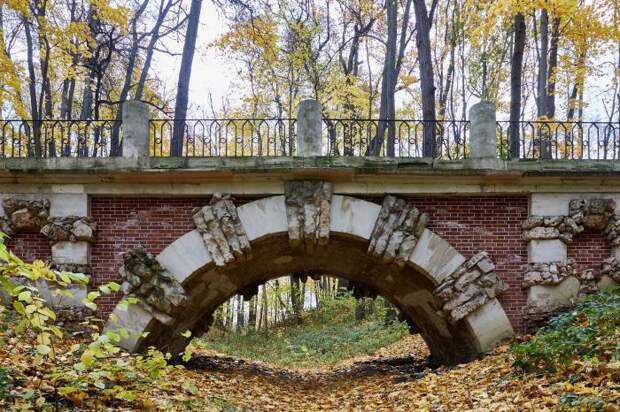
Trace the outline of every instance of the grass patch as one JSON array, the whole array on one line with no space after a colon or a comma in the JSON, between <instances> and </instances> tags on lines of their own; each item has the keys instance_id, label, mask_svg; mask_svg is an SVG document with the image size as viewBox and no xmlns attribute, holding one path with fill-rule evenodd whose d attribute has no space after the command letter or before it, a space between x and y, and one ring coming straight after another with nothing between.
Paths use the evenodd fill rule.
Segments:
<instances>
[{"instance_id":1,"label":"grass patch","mask_svg":"<svg viewBox=\"0 0 620 412\"><path fill-rule=\"evenodd\" d=\"M299 324L291 323L275 327L265 331L247 331L243 333L235 333L212 330L203 337L195 340L194 345L200 349L212 350L226 355L267 362L279 366L304 368L331 365L352 357L371 354L379 349L399 340L408 333L407 325L399 322L387 323L383 320L383 310L378 310L368 320L356 321L354 316L355 300L349 297L343 297L327 302L319 309L306 312Z\"/></svg>"}]
</instances>

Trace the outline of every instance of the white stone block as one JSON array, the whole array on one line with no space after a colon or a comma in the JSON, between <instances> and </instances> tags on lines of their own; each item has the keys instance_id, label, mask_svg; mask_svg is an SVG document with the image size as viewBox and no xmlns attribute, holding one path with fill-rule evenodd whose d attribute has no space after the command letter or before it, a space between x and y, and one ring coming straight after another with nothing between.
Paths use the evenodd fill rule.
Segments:
<instances>
[{"instance_id":1,"label":"white stone block","mask_svg":"<svg viewBox=\"0 0 620 412\"><path fill-rule=\"evenodd\" d=\"M563 193L533 193L531 197L530 215L550 216L567 215L569 208L569 203L572 197L576 198L579 196Z\"/></svg>"},{"instance_id":2,"label":"white stone block","mask_svg":"<svg viewBox=\"0 0 620 412\"><path fill-rule=\"evenodd\" d=\"M528 242L528 250L529 262L534 263L542 263L559 261L560 262L566 262L567 258L567 245L558 239L552 239L550 240L532 240Z\"/></svg>"},{"instance_id":3,"label":"white stone block","mask_svg":"<svg viewBox=\"0 0 620 412\"><path fill-rule=\"evenodd\" d=\"M114 309L113 314L118 320L117 324L110 319L107 323L103 332L105 333L110 330L115 331L123 329L128 332L128 337L120 339L119 346L128 351L132 351L136 350L143 333L147 331L149 324L154 320L153 316L138 304L130 304L126 310L122 310L118 306Z\"/></svg>"},{"instance_id":4,"label":"white stone block","mask_svg":"<svg viewBox=\"0 0 620 412\"><path fill-rule=\"evenodd\" d=\"M530 287L528 290L527 305L533 307L537 307L545 309L554 308L568 305L576 301L580 286L580 282L573 276L567 278L558 285L538 285Z\"/></svg>"},{"instance_id":5,"label":"white stone block","mask_svg":"<svg viewBox=\"0 0 620 412\"><path fill-rule=\"evenodd\" d=\"M63 307L70 306L83 306L82 300L86 298L88 290L86 285L73 285L63 290L43 280L40 280L35 283L41 297L50 305ZM70 295L63 293L67 291Z\"/></svg>"},{"instance_id":6,"label":"white stone block","mask_svg":"<svg viewBox=\"0 0 620 412\"><path fill-rule=\"evenodd\" d=\"M84 194L51 194L49 195L42 195L50 200L50 217L78 216L88 216L89 212L88 203L88 195Z\"/></svg>"},{"instance_id":7,"label":"white stone block","mask_svg":"<svg viewBox=\"0 0 620 412\"><path fill-rule=\"evenodd\" d=\"M497 299L492 299L466 317L465 321L471 331L477 342L477 347L478 351L483 352L493 349L497 343L504 339L514 335L514 330L501 305Z\"/></svg>"},{"instance_id":8,"label":"white stone block","mask_svg":"<svg viewBox=\"0 0 620 412\"><path fill-rule=\"evenodd\" d=\"M52 261L56 263L88 264L89 248L89 242L71 242L63 241L55 243L51 248Z\"/></svg>"},{"instance_id":9,"label":"white stone block","mask_svg":"<svg viewBox=\"0 0 620 412\"><path fill-rule=\"evenodd\" d=\"M365 240L369 240L379 213L382 206L367 201L347 196L335 195L332 197L330 231L332 232L351 236Z\"/></svg>"},{"instance_id":10,"label":"white stone block","mask_svg":"<svg viewBox=\"0 0 620 412\"><path fill-rule=\"evenodd\" d=\"M159 263L172 274L179 283L182 283L198 270L208 264L212 261L211 257L198 230L193 230L180 237L162 251L156 258Z\"/></svg>"},{"instance_id":11,"label":"white stone block","mask_svg":"<svg viewBox=\"0 0 620 412\"><path fill-rule=\"evenodd\" d=\"M408 263L420 271L432 280L435 285L439 285L444 279L456 270L459 266L465 262L465 257L461 254L442 238L429 230L425 229L417 243L409 259Z\"/></svg>"},{"instance_id":12,"label":"white stone block","mask_svg":"<svg viewBox=\"0 0 620 412\"><path fill-rule=\"evenodd\" d=\"M248 203L241 206L237 209L240 220L246 232L248 238L250 242L261 238L262 237L275 234L288 233L288 228L284 196L273 196Z\"/></svg>"}]
</instances>

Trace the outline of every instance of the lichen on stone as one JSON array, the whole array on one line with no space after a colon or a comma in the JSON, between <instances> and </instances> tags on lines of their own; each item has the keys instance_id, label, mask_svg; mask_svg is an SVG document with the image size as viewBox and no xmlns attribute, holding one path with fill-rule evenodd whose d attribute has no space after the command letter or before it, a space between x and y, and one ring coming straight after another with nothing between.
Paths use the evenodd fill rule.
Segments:
<instances>
[{"instance_id":1,"label":"lichen on stone","mask_svg":"<svg viewBox=\"0 0 620 412\"><path fill-rule=\"evenodd\" d=\"M248 258L250 253L251 247L244 228L239 219L236 207L232 199L229 195L214 194L209 204L201 208L197 208L193 210L193 219L198 230L202 235L204 242L214 261L217 266L224 266L237 260L243 260Z\"/></svg>"},{"instance_id":2,"label":"lichen on stone","mask_svg":"<svg viewBox=\"0 0 620 412\"><path fill-rule=\"evenodd\" d=\"M188 299L184 289L175 278L162 267L152 254L141 248L125 253L123 266L120 271L120 275L123 280L122 289L124 293L133 295L142 302L144 307L163 323L168 324L173 320L173 316L185 305Z\"/></svg>"},{"instance_id":3,"label":"lichen on stone","mask_svg":"<svg viewBox=\"0 0 620 412\"><path fill-rule=\"evenodd\" d=\"M576 276L577 272L574 266L575 264L573 259L569 259L565 262L557 261L556 262L536 263L529 263L525 271L522 285L525 289L536 285L556 285L560 283L569 276Z\"/></svg>"},{"instance_id":4,"label":"lichen on stone","mask_svg":"<svg viewBox=\"0 0 620 412\"><path fill-rule=\"evenodd\" d=\"M611 257L604 260L602 266L601 275L605 275L609 277L617 283L620 284L620 263L615 257Z\"/></svg>"},{"instance_id":5,"label":"lichen on stone","mask_svg":"<svg viewBox=\"0 0 620 412\"><path fill-rule=\"evenodd\" d=\"M293 250L311 253L319 246L324 246L329 242L331 213L332 183L323 181L287 181L285 185L285 199L289 239L290 245Z\"/></svg>"},{"instance_id":6,"label":"lichen on stone","mask_svg":"<svg viewBox=\"0 0 620 412\"><path fill-rule=\"evenodd\" d=\"M47 222L49 217L50 201L46 199L40 200L27 200L10 197L3 199L2 204L6 217L2 223L3 229L10 233L15 233L21 231L33 231L40 230Z\"/></svg>"},{"instance_id":7,"label":"lichen on stone","mask_svg":"<svg viewBox=\"0 0 620 412\"><path fill-rule=\"evenodd\" d=\"M373 258L380 260L384 263L394 263L402 267L411 254L424 230L428 221L427 213L422 213L408 201L387 195L384 200L370 238L368 253Z\"/></svg>"},{"instance_id":8,"label":"lichen on stone","mask_svg":"<svg viewBox=\"0 0 620 412\"><path fill-rule=\"evenodd\" d=\"M91 218L75 216L68 216L62 217L49 218L47 223L41 228L40 233L47 237L52 244L62 241L76 242L81 241L94 242L95 238L96 224Z\"/></svg>"},{"instance_id":9,"label":"lichen on stone","mask_svg":"<svg viewBox=\"0 0 620 412\"><path fill-rule=\"evenodd\" d=\"M476 310L492 299L506 291L508 287L495 271L495 266L487 252L482 251L475 255L463 264L444 280L434 293L442 304L442 310L446 315L450 322L455 323Z\"/></svg>"}]
</instances>

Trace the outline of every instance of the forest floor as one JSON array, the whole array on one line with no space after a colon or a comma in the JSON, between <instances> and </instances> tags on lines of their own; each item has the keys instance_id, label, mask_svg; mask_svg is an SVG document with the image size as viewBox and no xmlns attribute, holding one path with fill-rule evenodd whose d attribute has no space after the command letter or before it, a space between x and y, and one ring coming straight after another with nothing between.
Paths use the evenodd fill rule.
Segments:
<instances>
[{"instance_id":1,"label":"forest floor","mask_svg":"<svg viewBox=\"0 0 620 412\"><path fill-rule=\"evenodd\" d=\"M612 360L604 364L578 359L569 366L569 375L546 372L524 372L514 367L515 353L507 341L490 354L466 364L451 367L439 366L430 361L428 349L420 336L406 334L403 324L384 325L385 333L378 332L379 318L353 324L349 315L328 321L321 315L299 325L285 325L264 333L220 336L208 341L196 338L190 360L181 367L162 367L156 357L142 362L139 356L118 354L126 366L106 369L105 389L112 384L124 387L123 398L92 386L59 397L53 380L67 372L49 373L53 369L70 371L77 340L68 339L58 348L59 360L69 365L69 369L44 364L35 368L32 364L32 348L15 336L4 335L0 327L0 410L72 410L251 411L447 411L515 411L578 410L610 412L620 412L620 361ZM311 347L304 356L297 356L303 346ZM610 339L619 336L620 330L612 328ZM150 371L159 374L157 379L148 378ZM330 349L335 355L324 355ZM38 406L36 399L45 399ZM520 342L530 339L522 336Z\"/></svg>"}]
</instances>

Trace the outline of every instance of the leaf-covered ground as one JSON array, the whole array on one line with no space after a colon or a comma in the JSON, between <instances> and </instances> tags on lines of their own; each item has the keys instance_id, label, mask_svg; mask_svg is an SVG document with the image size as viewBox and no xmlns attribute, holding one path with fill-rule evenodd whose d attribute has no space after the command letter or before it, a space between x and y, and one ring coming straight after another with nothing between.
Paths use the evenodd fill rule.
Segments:
<instances>
[{"instance_id":1,"label":"leaf-covered ground","mask_svg":"<svg viewBox=\"0 0 620 412\"><path fill-rule=\"evenodd\" d=\"M269 411L351 410L356 411L542 411L546 410L620 412L620 290L607 290L579 300L573 310L555 318L535 335L505 343L483 358L453 367L439 366L430 361L428 349L420 336L403 335L403 326L398 323L386 325L381 314L360 323L353 320L341 301L306 316L301 325L282 325L262 333L227 334L207 344L200 338L192 347L191 359L182 366L167 364L165 355L155 351L145 356L102 351L93 366L85 371L80 361L86 352L87 336L61 340L50 347L55 356L42 358L41 363L34 362L38 348L26 332L17 333L19 325L6 316L0 324L0 410L56 410Z\"/></svg>"},{"instance_id":2,"label":"leaf-covered ground","mask_svg":"<svg viewBox=\"0 0 620 412\"><path fill-rule=\"evenodd\" d=\"M531 410L576 410L574 399L598 399L602 411L617 411L620 401L620 383L611 378L620 374L620 364L607 364L608 373L602 375L589 364L574 365L581 381L575 385L568 380L550 375L537 375L520 373L512 367L513 358L506 344L485 358L451 368L437 367L426 362L427 350L420 336L408 336L373 355L348 360L331 368L301 369L274 367L264 363L196 353L185 369L172 369L157 386L132 383L138 395L135 400L123 402L102 397L90 398L88 394L81 395L73 401L80 410L126 410L137 409L172 410L275 410L279 411L352 410L514 411ZM46 385L37 374L29 376L28 353L20 352L19 341L13 340L0 349L0 364L12 372L11 380L17 380L17 384L5 388L14 395L23 395L32 390L44 390ZM28 405L27 400L9 401L1 404L6 410ZM59 405L62 411L75 406L65 402ZM0 376L0 394L2 391L2 376Z\"/></svg>"}]
</instances>

